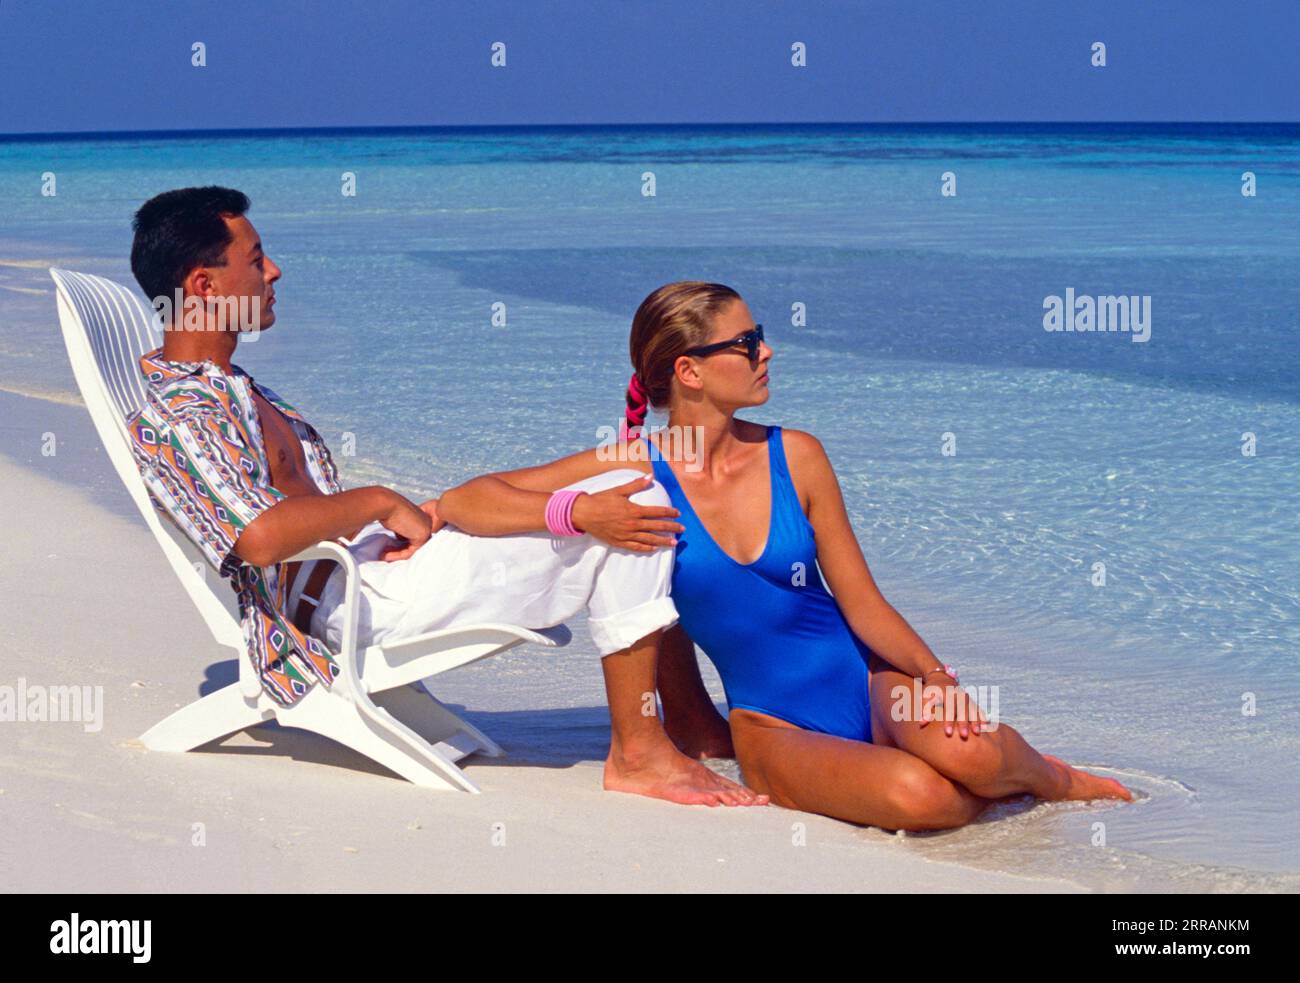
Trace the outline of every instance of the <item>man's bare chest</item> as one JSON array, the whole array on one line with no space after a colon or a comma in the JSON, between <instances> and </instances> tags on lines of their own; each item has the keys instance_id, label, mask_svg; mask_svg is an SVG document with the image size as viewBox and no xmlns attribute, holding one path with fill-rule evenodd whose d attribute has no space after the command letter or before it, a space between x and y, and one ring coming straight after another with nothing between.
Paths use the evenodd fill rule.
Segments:
<instances>
[{"instance_id":1,"label":"man's bare chest","mask_svg":"<svg viewBox=\"0 0 1300 983\"><path fill-rule=\"evenodd\" d=\"M254 391L254 401L262 431L264 444L271 472L271 485L288 495L301 494L320 494L319 490L312 481L298 436L291 423L281 412Z\"/></svg>"}]
</instances>

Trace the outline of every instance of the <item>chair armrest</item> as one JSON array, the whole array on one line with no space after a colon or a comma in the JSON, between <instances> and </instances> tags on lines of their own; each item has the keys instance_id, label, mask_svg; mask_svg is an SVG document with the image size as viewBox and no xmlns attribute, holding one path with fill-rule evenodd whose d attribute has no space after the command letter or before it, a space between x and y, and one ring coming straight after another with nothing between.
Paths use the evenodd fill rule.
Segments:
<instances>
[{"instance_id":1,"label":"chair armrest","mask_svg":"<svg viewBox=\"0 0 1300 983\"><path fill-rule=\"evenodd\" d=\"M331 560L340 564L344 571L344 593L339 605L345 609L340 650L333 654L341 669L341 675L332 688L336 688L342 683L344 693L350 696L360 696L364 694L358 670L357 646L359 598L359 572L357 564L349 550L333 540L324 540L282 561L282 563L317 560Z\"/></svg>"},{"instance_id":2,"label":"chair armrest","mask_svg":"<svg viewBox=\"0 0 1300 983\"><path fill-rule=\"evenodd\" d=\"M356 565L351 553L342 545L333 540L324 540L280 561L282 564L293 562L325 559L339 562L345 566L355 569Z\"/></svg>"},{"instance_id":3,"label":"chair armrest","mask_svg":"<svg viewBox=\"0 0 1300 983\"><path fill-rule=\"evenodd\" d=\"M537 631L501 623L458 624L458 625L392 641L386 639L363 652L361 671L362 685L367 693L383 692L396 686L429 678L503 652L523 643L531 643L547 648L558 648L559 638L567 638L567 628L560 626L562 634L558 635L551 630Z\"/></svg>"}]
</instances>

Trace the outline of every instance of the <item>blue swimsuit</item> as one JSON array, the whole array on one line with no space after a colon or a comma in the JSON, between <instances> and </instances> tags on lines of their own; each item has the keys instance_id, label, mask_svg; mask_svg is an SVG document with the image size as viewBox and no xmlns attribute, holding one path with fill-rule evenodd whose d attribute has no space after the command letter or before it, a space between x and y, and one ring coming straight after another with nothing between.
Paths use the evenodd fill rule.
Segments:
<instances>
[{"instance_id":1,"label":"blue swimsuit","mask_svg":"<svg viewBox=\"0 0 1300 983\"><path fill-rule=\"evenodd\" d=\"M686 530L678 536L671 594L684 629L709 657L720 674L730 708L745 708L784 720L806 729L870 743L871 731L867 660L871 650L854 635L824 583L817 565L814 531L803 512L787 468L780 427L768 426L767 437L771 490L771 518L765 550L755 563L742 565L722 551L702 524L665 460L651 447L654 475L668 492Z\"/></svg>"}]
</instances>

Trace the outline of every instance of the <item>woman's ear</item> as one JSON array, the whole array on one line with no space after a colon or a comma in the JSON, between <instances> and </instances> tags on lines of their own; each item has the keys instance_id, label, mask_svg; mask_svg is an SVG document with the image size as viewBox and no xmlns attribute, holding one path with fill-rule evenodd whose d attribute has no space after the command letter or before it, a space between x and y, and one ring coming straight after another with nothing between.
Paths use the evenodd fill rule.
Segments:
<instances>
[{"instance_id":1,"label":"woman's ear","mask_svg":"<svg viewBox=\"0 0 1300 983\"><path fill-rule=\"evenodd\" d=\"M674 377L678 383L686 389L699 391L703 386L703 381L699 374L696 362L689 356L683 355L678 357L674 364Z\"/></svg>"}]
</instances>

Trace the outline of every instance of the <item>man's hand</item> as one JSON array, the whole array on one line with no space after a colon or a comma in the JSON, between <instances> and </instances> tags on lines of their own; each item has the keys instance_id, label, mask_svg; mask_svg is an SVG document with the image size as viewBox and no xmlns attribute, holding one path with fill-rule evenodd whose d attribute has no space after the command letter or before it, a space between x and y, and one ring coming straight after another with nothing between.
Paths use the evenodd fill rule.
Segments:
<instances>
[{"instance_id":1,"label":"man's hand","mask_svg":"<svg viewBox=\"0 0 1300 983\"><path fill-rule=\"evenodd\" d=\"M612 546L637 552L650 553L655 549L676 545L672 534L683 532L684 526L672 520L681 514L676 508L660 506L643 506L630 500L632 495L649 487L654 478L649 475L603 491L582 495L574 502L572 516L575 527Z\"/></svg>"},{"instance_id":2,"label":"man's hand","mask_svg":"<svg viewBox=\"0 0 1300 983\"><path fill-rule=\"evenodd\" d=\"M383 526L397 535L398 539L382 549L378 558L389 562L409 558L427 541L435 530L444 524L436 515L436 499L417 506L394 491L392 509L379 519Z\"/></svg>"}]
</instances>

